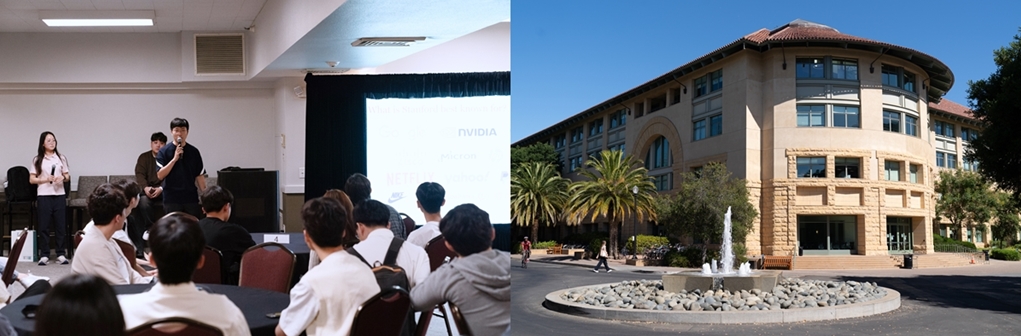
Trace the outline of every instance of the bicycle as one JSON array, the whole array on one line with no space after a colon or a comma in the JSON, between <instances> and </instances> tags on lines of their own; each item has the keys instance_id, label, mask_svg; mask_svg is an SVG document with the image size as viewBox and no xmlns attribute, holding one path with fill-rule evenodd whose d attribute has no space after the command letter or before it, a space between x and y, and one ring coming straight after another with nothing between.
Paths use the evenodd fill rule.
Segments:
<instances>
[{"instance_id":1,"label":"bicycle","mask_svg":"<svg viewBox=\"0 0 1021 336\"><path fill-rule=\"evenodd\" d=\"M521 264L522 268L527 269L527 264L529 260L530 256L530 249L524 249L522 253L522 257Z\"/></svg>"}]
</instances>

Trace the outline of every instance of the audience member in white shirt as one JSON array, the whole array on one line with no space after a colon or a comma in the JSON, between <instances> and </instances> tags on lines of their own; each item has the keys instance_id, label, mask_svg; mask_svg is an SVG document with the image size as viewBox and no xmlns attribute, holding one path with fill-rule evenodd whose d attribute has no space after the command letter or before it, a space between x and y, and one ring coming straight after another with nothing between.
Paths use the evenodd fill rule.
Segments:
<instances>
[{"instance_id":1,"label":"audience member in white shirt","mask_svg":"<svg viewBox=\"0 0 1021 336\"><path fill-rule=\"evenodd\" d=\"M439 222L442 218L440 212L441 206L445 205L445 190L440 184L433 182L425 182L420 184L416 191L417 203L418 207L422 212L425 217L426 221L425 225L413 231L409 236L407 241L415 245L425 248L432 239L440 235Z\"/></svg>"},{"instance_id":2,"label":"audience member in white shirt","mask_svg":"<svg viewBox=\"0 0 1021 336\"><path fill-rule=\"evenodd\" d=\"M318 266L308 271L290 291L290 304L281 314L279 323L275 331L276 336L296 336L304 331L310 336L334 335L343 336L349 335L357 309L360 305L381 291L371 270L355 257L343 251L357 242L355 225L347 211L335 198L322 197L307 201L302 210L305 243L323 259Z\"/></svg>"},{"instance_id":3,"label":"audience member in white shirt","mask_svg":"<svg viewBox=\"0 0 1021 336\"><path fill-rule=\"evenodd\" d=\"M198 289L191 280L194 271L204 265L205 259L202 253L206 245L204 235L195 217L181 212L175 212L159 220L151 227L148 242L151 252L151 262L161 270L157 275L159 282L148 291L143 293L119 296L126 327L130 329L152 321L174 317L183 317L202 322L220 329L224 335L250 335L248 324L241 310L225 296L220 294L212 294Z\"/></svg>"},{"instance_id":4,"label":"audience member in white shirt","mask_svg":"<svg viewBox=\"0 0 1021 336\"><path fill-rule=\"evenodd\" d=\"M364 200L356 205L354 212L354 218L358 228L358 237L362 240L352 248L360 254L370 266L382 265L388 250L393 239L397 239L389 229L389 211L383 203L373 200ZM402 244L396 259L396 265L404 269L408 275L409 285L412 289L418 283L423 282L430 272L429 258L425 250L421 247L406 242Z\"/></svg>"},{"instance_id":5,"label":"audience member in white shirt","mask_svg":"<svg viewBox=\"0 0 1021 336\"><path fill-rule=\"evenodd\" d=\"M89 196L87 200L87 209L94 222L92 227L86 228L84 237L77 249L76 254L71 266L72 272L78 274L90 274L98 276L104 279L112 285L146 283L151 281L134 270L129 261L112 237L116 231L122 230L126 218L129 213L129 203L122 188L112 184L106 183L96 188Z\"/></svg>"},{"instance_id":6,"label":"audience member in white shirt","mask_svg":"<svg viewBox=\"0 0 1021 336\"><path fill-rule=\"evenodd\" d=\"M141 189L136 182L127 180L120 180L114 184L122 189L125 195L129 200L128 212L130 217L131 212L139 205L139 193L141 193ZM134 246L134 245L125 229L114 231L112 238L118 241ZM154 274L147 271L136 263L133 269L142 276L151 278ZM95 226L94 220L90 220L82 231L85 232L92 231ZM128 258L133 258L137 257L133 255L124 257ZM126 218L124 227L126 228L128 222Z\"/></svg>"}]
</instances>

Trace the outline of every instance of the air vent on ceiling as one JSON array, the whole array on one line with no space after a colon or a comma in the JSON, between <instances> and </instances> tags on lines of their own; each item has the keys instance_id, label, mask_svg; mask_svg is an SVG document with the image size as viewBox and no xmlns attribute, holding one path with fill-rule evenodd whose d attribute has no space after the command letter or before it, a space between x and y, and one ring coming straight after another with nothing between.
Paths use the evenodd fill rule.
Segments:
<instances>
[{"instance_id":1,"label":"air vent on ceiling","mask_svg":"<svg viewBox=\"0 0 1021 336\"><path fill-rule=\"evenodd\" d=\"M409 46L417 42L424 41L426 37L376 37L374 38L360 38L352 43L352 46L357 47L381 47L404 46Z\"/></svg>"},{"instance_id":2,"label":"air vent on ceiling","mask_svg":"<svg viewBox=\"0 0 1021 336\"><path fill-rule=\"evenodd\" d=\"M242 34L215 34L201 35L197 34L194 36L195 47L196 75L245 75L244 42Z\"/></svg>"},{"instance_id":3,"label":"air vent on ceiling","mask_svg":"<svg viewBox=\"0 0 1021 336\"><path fill-rule=\"evenodd\" d=\"M338 75L343 74L351 70L347 68L338 68L320 69L316 69L308 68L303 70L303 73L311 73L315 75Z\"/></svg>"}]
</instances>

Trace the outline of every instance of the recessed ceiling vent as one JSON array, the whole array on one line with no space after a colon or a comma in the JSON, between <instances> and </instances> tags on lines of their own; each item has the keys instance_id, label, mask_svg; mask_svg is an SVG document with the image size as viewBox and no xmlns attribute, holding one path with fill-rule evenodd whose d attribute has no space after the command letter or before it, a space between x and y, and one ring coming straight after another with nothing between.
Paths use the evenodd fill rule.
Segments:
<instances>
[{"instance_id":1,"label":"recessed ceiling vent","mask_svg":"<svg viewBox=\"0 0 1021 336\"><path fill-rule=\"evenodd\" d=\"M196 75L245 75L244 42L243 34L219 34L201 35L197 34L194 36L195 44Z\"/></svg>"},{"instance_id":2,"label":"recessed ceiling vent","mask_svg":"<svg viewBox=\"0 0 1021 336\"><path fill-rule=\"evenodd\" d=\"M416 42L424 41L426 37L377 37L373 38L360 38L352 43L352 46L357 47L397 47L410 46Z\"/></svg>"}]
</instances>

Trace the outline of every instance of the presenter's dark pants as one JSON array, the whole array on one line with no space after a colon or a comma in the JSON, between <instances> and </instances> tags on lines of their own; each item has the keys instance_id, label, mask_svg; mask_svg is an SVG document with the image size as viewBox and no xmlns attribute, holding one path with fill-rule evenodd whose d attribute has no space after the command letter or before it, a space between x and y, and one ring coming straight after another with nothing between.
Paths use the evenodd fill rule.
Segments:
<instances>
[{"instance_id":1,"label":"presenter's dark pants","mask_svg":"<svg viewBox=\"0 0 1021 336\"><path fill-rule=\"evenodd\" d=\"M128 220L128 234L134 245L139 256L143 255L146 243L143 237L144 232L148 230L154 222L163 216L162 205L162 196L152 199L144 195L139 197L139 204L133 211Z\"/></svg>"},{"instance_id":2,"label":"presenter's dark pants","mask_svg":"<svg viewBox=\"0 0 1021 336\"><path fill-rule=\"evenodd\" d=\"M197 203L189 203L185 204L177 203L165 203L164 205L167 213L178 212L182 212L190 214L195 217L202 220L205 216L199 204Z\"/></svg>"},{"instance_id":3,"label":"presenter's dark pants","mask_svg":"<svg viewBox=\"0 0 1021 336\"><path fill-rule=\"evenodd\" d=\"M37 245L38 244L39 257L48 257L50 253L49 239L51 226L55 229L56 234L54 238L56 249L56 255L61 256L66 256L66 246L67 236L66 229L67 225L66 220L66 195L57 195L53 196L40 196L37 198L38 210Z\"/></svg>"}]
</instances>

